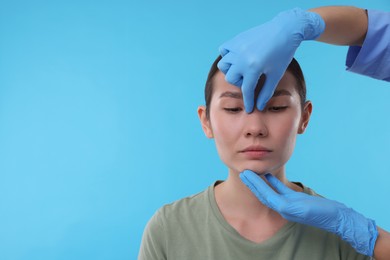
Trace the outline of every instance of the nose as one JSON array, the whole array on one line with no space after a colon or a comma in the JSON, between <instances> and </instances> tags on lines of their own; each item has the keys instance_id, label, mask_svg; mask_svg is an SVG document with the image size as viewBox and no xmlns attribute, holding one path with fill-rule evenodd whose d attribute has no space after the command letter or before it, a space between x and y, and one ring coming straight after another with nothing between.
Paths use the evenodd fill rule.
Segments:
<instances>
[{"instance_id":1,"label":"nose","mask_svg":"<svg viewBox=\"0 0 390 260\"><path fill-rule=\"evenodd\" d=\"M268 131L263 113L262 112L255 109L256 110L251 113L246 115L245 124L245 132L244 132L246 137L265 137L268 135Z\"/></svg>"}]
</instances>

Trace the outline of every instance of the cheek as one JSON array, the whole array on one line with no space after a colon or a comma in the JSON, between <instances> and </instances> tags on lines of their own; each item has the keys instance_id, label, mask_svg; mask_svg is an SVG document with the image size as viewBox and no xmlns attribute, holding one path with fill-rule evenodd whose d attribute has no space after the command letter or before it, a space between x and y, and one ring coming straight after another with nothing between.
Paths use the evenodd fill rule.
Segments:
<instances>
[{"instance_id":1,"label":"cheek","mask_svg":"<svg viewBox=\"0 0 390 260\"><path fill-rule=\"evenodd\" d=\"M282 151L289 156L291 155L295 146L297 134L298 132L299 123L298 116L294 117L291 117L286 119L283 124L282 124L276 129L277 133L274 133L277 135L277 139L280 141L280 145L282 149Z\"/></svg>"},{"instance_id":2,"label":"cheek","mask_svg":"<svg viewBox=\"0 0 390 260\"><path fill-rule=\"evenodd\" d=\"M297 120L290 120L290 122L287 121L285 125L284 123L282 127L281 126L281 131L282 131L284 136L289 137L289 139L294 138L294 140L296 136L298 131L299 121Z\"/></svg>"},{"instance_id":3,"label":"cheek","mask_svg":"<svg viewBox=\"0 0 390 260\"><path fill-rule=\"evenodd\" d=\"M239 138L240 134L240 124L238 124L237 120L232 121L231 115L227 115L220 111L215 111L210 114L211 125L216 146L217 150L223 161L229 160L231 152L236 150L237 142Z\"/></svg>"},{"instance_id":4,"label":"cheek","mask_svg":"<svg viewBox=\"0 0 390 260\"><path fill-rule=\"evenodd\" d=\"M236 130L234 124L232 125L229 121L224 119L223 115L221 115L217 113L215 113L211 120L214 138L217 144L226 144L226 145L232 142L233 141Z\"/></svg>"}]
</instances>

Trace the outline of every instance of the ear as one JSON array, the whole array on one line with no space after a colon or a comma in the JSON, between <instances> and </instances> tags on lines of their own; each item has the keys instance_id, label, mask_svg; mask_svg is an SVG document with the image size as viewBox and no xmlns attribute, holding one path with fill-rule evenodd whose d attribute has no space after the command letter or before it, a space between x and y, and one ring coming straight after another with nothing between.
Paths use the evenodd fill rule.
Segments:
<instances>
[{"instance_id":1,"label":"ear","mask_svg":"<svg viewBox=\"0 0 390 260\"><path fill-rule=\"evenodd\" d=\"M207 138L213 138L213 134L209 118L207 118L206 111L206 107L204 106L199 106L197 111L198 113L199 118L202 126L202 128Z\"/></svg>"},{"instance_id":2,"label":"ear","mask_svg":"<svg viewBox=\"0 0 390 260\"><path fill-rule=\"evenodd\" d=\"M313 107L311 102L309 101L307 101L304 106L302 113L301 120L298 130L298 134L303 134L308 125L312 111Z\"/></svg>"}]
</instances>

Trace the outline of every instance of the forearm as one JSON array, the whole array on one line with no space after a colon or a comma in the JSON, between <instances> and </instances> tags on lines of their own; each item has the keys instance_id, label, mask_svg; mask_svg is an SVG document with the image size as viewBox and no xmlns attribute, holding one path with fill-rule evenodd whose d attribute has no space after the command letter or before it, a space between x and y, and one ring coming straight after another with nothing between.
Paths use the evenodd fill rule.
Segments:
<instances>
[{"instance_id":1,"label":"forearm","mask_svg":"<svg viewBox=\"0 0 390 260\"><path fill-rule=\"evenodd\" d=\"M314 12L320 15L324 20L326 25L325 30L320 37L315 40L319 41L337 45L346 45L350 46L357 45L361 46L365 38L367 30L368 24L368 20L366 10L354 7L344 6L330 6L326 7L322 7L310 9L309 11Z\"/></svg>"},{"instance_id":2,"label":"forearm","mask_svg":"<svg viewBox=\"0 0 390 260\"><path fill-rule=\"evenodd\" d=\"M390 233L378 227L378 230L379 234L375 245L374 254L374 258L377 260L386 260L390 259Z\"/></svg>"}]
</instances>

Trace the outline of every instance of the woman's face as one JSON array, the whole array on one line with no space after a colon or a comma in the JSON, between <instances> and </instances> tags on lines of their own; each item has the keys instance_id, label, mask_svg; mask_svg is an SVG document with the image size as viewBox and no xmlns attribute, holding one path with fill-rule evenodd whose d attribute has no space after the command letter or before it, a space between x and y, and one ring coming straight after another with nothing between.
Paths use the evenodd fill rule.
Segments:
<instances>
[{"instance_id":1,"label":"woman's face","mask_svg":"<svg viewBox=\"0 0 390 260\"><path fill-rule=\"evenodd\" d=\"M251 170L259 174L270 173L276 175L280 173L284 173L284 166L292 154L298 133L303 133L308 123L312 108L311 102L307 102L302 112L300 97L294 85L296 81L290 72L286 72L279 83L274 94L263 111L255 110L249 114L245 113L241 90L225 81L224 76L221 72L217 72L214 78L213 93L210 109L210 115L209 120L206 116L205 107L199 107L198 112L202 125L204 131L207 137L215 139L215 143L220 157L225 164L229 167L231 171L239 173L246 169Z\"/></svg>"}]
</instances>

